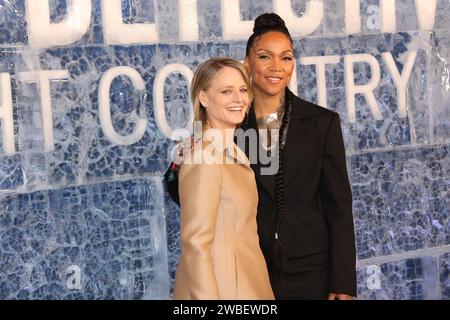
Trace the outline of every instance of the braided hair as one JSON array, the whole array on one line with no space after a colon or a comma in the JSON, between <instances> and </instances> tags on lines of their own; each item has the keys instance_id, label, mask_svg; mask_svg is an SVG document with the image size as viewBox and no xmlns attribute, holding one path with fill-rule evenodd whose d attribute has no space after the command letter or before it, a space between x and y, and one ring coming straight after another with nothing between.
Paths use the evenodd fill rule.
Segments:
<instances>
[{"instance_id":1,"label":"braided hair","mask_svg":"<svg viewBox=\"0 0 450 320\"><path fill-rule=\"evenodd\" d=\"M257 38L264 34L268 32L280 32L284 34L290 41L293 45L293 41L283 19L278 15L274 13L266 13L261 15L256 18L254 23L253 34L249 38L247 42L246 51L246 56L248 57L250 53L250 49L254 46L254 44L257 40Z\"/></svg>"},{"instance_id":2,"label":"braided hair","mask_svg":"<svg viewBox=\"0 0 450 320\"><path fill-rule=\"evenodd\" d=\"M283 290L284 284L283 270L285 265L286 253L283 245L279 237L279 234L284 217L284 154L283 150L286 143L288 128L292 112L292 94L286 87L285 92L285 110L280 127L277 148L278 148L279 162L278 171L275 177L275 194L276 206L275 217L271 232L271 237L269 240L270 252L270 256L267 262L271 275L273 285L277 285L280 287L274 287L275 292L279 293ZM247 114L243 122L241 123L240 128L244 131L248 130L249 115ZM249 158L249 141L244 143L245 153Z\"/></svg>"},{"instance_id":3,"label":"braided hair","mask_svg":"<svg viewBox=\"0 0 450 320\"><path fill-rule=\"evenodd\" d=\"M283 149L286 143L287 133L292 111L292 93L285 87L285 110L282 118L278 141L279 168L275 178L275 192L276 208L270 235L269 244L270 253L267 262L270 273L271 281L275 296L280 296L284 289L284 268L286 260L286 254L285 249L280 239L279 235L284 217L284 201L285 189L283 174L284 176L284 154ZM251 48L253 48L259 37L266 33L275 31L284 34L293 45L292 39L283 19L278 15L274 13L266 13L256 17L253 33L248 40L246 50L246 56L249 57ZM245 130L248 129L248 114L241 127ZM245 151L248 156L249 148L247 143L245 145Z\"/></svg>"},{"instance_id":4,"label":"braided hair","mask_svg":"<svg viewBox=\"0 0 450 320\"><path fill-rule=\"evenodd\" d=\"M279 286L274 288L275 292L279 294L284 289L284 279L283 274L286 257L285 249L280 239L279 235L284 216L284 169L284 154L283 150L286 143L287 133L292 111L292 96L289 90L286 87L285 94L285 111L279 132L278 146L279 162L279 168L275 178L275 191L276 209L274 223L269 241L269 244L273 261L271 262L273 277L275 277L273 283Z\"/></svg>"}]
</instances>

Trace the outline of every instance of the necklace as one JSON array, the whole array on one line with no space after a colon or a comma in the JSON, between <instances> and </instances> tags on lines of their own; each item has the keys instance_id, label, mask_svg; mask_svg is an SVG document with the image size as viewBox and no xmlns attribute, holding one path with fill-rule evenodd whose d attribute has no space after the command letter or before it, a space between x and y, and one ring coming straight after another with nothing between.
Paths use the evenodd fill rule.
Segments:
<instances>
[{"instance_id":1,"label":"necklace","mask_svg":"<svg viewBox=\"0 0 450 320\"><path fill-rule=\"evenodd\" d=\"M283 95L280 100L280 104L276 111L262 116L257 119L257 123L260 134L262 145L266 151L271 151L273 147L277 145L279 138L279 131L278 131L281 127L282 121L285 111L285 100Z\"/></svg>"}]
</instances>

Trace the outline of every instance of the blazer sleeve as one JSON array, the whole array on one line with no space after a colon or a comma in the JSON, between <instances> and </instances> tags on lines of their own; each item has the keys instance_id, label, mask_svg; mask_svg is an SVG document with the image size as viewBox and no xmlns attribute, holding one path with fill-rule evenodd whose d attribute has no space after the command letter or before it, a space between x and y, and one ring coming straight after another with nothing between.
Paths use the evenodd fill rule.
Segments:
<instances>
[{"instance_id":1,"label":"blazer sleeve","mask_svg":"<svg viewBox=\"0 0 450 320\"><path fill-rule=\"evenodd\" d=\"M194 139L195 138L191 137L184 140L183 143L179 143L176 145L177 151L175 158L171 163L169 167L164 174L164 180L167 187L167 190L171 199L179 206L180 205L179 192L179 169L182 164L183 160L183 154L184 150L191 149L194 145Z\"/></svg>"},{"instance_id":2,"label":"blazer sleeve","mask_svg":"<svg viewBox=\"0 0 450 320\"><path fill-rule=\"evenodd\" d=\"M326 218L329 230L330 250L331 263L330 270L330 292L356 296L356 256L354 226L352 211L352 195L346 165L345 149L342 134L339 115L334 113L329 127L323 153L324 159L322 170L321 180L322 194Z\"/></svg>"},{"instance_id":3,"label":"blazer sleeve","mask_svg":"<svg viewBox=\"0 0 450 320\"><path fill-rule=\"evenodd\" d=\"M175 169L175 165L173 161L169 167L166 171L164 175L164 180L166 184L169 195L173 202L174 202L178 205L180 205L179 194L179 184L178 179L179 171Z\"/></svg>"},{"instance_id":4,"label":"blazer sleeve","mask_svg":"<svg viewBox=\"0 0 450 320\"><path fill-rule=\"evenodd\" d=\"M187 272L187 280L191 293L192 299L211 300L219 299L219 295L218 288L214 271L211 250L211 244L214 238L217 214L219 206L222 180L220 169L217 164L183 164L180 170L179 181L179 189L181 210L180 231L182 246L182 262Z\"/></svg>"}]
</instances>

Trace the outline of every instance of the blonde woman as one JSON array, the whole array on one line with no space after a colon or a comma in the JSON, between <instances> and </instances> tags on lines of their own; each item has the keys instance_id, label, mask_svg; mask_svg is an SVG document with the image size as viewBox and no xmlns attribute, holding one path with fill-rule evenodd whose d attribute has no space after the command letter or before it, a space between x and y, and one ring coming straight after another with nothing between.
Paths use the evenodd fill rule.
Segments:
<instances>
[{"instance_id":1,"label":"blonde woman","mask_svg":"<svg viewBox=\"0 0 450 320\"><path fill-rule=\"evenodd\" d=\"M259 243L256 220L258 195L254 174L245 155L235 144L233 140L235 127L243 121L251 99L249 79L245 68L240 62L223 57L210 59L199 66L194 75L191 91L196 121L201 121L203 128L203 138L185 155L179 174L179 193L181 210L180 231L182 245L180 259L175 280L174 299L274 299L266 264Z\"/></svg>"}]
</instances>

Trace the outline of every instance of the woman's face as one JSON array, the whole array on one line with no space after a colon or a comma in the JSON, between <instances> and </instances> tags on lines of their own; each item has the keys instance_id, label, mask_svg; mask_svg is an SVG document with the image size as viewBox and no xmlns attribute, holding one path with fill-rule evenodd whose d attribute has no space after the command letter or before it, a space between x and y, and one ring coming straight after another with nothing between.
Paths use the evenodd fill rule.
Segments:
<instances>
[{"instance_id":1,"label":"woman's face","mask_svg":"<svg viewBox=\"0 0 450 320\"><path fill-rule=\"evenodd\" d=\"M231 67L223 67L217 74L207 91L200 91L199 96L200 103L206 108L208 122L212 127L220 129L234 128L243 121L246 112L250 102L247 85L240 71Z\"/></svg>"},{"instance_id":2,"label":"woman's face","mask_svg":"<svg viewBox=\"0 0 450 320\"><path fill-rule=\"evenodd\" d=\"M252 48L250 50L249 55L245 60L245 64L251 73L252 79L252 85L255 92L255 97L259 94L272 96L281 94L288 85L290 81L294 67L294 54L291 42L287 36L280 32L268 32L256 38Z\"/></svg>"}]
</instances>

